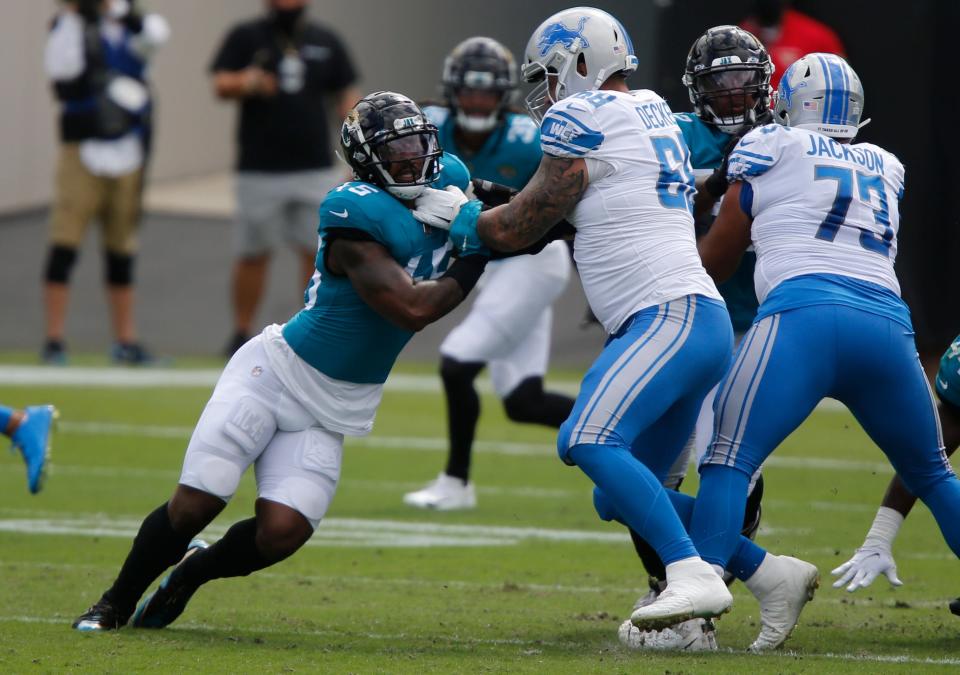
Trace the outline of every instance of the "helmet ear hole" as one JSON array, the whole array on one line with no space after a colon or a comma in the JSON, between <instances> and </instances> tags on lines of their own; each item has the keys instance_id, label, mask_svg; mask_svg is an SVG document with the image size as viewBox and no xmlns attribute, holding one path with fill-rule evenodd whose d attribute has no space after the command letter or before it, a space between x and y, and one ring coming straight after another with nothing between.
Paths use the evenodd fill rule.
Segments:
<instances>
[{"instance_id":1,"label":"helmet ear hole","mask_svg":"<svg viewBox=\"0 0 960 675\"><path fill-rule=\"evenodd\" d=\"M583 77L587 77L588 71L586 61L584 54L582 52L578 55L577 62L577 73Z\"/></svg>"}]
</instances>

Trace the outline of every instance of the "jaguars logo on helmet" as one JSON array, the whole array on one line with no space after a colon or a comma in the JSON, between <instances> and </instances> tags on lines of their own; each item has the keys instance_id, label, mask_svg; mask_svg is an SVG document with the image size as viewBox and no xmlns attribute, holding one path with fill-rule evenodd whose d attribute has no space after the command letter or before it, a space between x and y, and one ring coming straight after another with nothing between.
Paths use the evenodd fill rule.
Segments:
<instances>
[{"instance_id":1,"label":"jaguars logo on helmet","mask_svg":"<svg viewBox=\"0 0 960 675\"><path fill-rule=\"evenodd\" d=\"M455 112L458 126L470 132L483 133L492 130L500 121L511 102L518 83L517 66L513 55L505 46L490 37L471 37L458 44L445 59L442 80L443 95L450 110ZM493 112L486 116L480 117L466 114L459 106L458 95L462 89L497 92L500 96L499 104Z\"/></svg>"},{"instance_id":2,"label":"jaguars logo on helmet","mask_svg":"<svg viewBox=\"0 0 960 675\"><path fill-rule=\"evenodd\" d=\"M736 26L725 25L710 28L694 42L688 54L683 82L687 89L696 114L704 121L729 134L738 134L756 125L758 119L770 110L770 78L774 71L774 66L764 45L749 32Z\"/></svg>"},{"instance_id":3,"label":"jaguars logo on helmet","mask_svg":"<svg viewBox=\"0 0 960 675\"><path fill-rule=\"evenodd\" d=\"M397 198L411 200L419 196L427 186L436 181L440 170L439 161L442 151L439 145L436 126L430 123L418 105L405 95L383 91L367 95L347 114L341 129L342 157L353 170L357 179L382 187Z\"/></svg>"}]
</instances>

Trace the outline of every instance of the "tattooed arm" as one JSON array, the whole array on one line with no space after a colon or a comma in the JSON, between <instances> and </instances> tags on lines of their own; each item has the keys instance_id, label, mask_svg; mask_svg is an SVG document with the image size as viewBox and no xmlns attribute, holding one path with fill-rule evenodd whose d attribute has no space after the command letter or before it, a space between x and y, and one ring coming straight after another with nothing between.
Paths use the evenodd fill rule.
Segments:
<instances>
[{"instance_id":1,"label":"tattooed arm","mask_svg":"<svg viewBox=\"0 0 960 675\"><path fill-rule=\"evenodd\" d=\"M492 249L509 252L527 247L541 239L555 225L569 214L581 198L589 182L588 173L585 160L581 158L563 158L544 155L537 171L523 190L507 204L481 213L477 225L477 230L483 242Z\"/></svg>"}]
</instances>

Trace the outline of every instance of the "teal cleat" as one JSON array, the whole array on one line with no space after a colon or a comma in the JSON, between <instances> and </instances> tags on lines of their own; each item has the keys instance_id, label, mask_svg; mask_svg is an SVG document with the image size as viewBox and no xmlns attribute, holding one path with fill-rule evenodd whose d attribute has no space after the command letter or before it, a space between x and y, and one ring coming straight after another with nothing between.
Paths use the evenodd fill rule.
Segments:
<instances>
[{"instance_id":1,"label":"teal cleat","mask_svg":"<svg viewBox=\"0 0 960 675\"><path fill-rule=\"evenodd\" d=\"M50 405L28 406L24 411L27 416L12 435L13 447L20 451L26 464L29 491L34 494L40 491L42 487L51 443L51 430L53 422L58 416L58 412L54 406Z\"/></svg>"},{"instance_id":2,"label":"teal cleat","mask_svg":"<svg viewBox=\"0 0 960 675\"><path fill-rule=\"evenodd\" d=\"M190 599L198 587L194 586L188 586L179 582L177 572L183 562L196 552L209 546L204 540L194 539L190 543L184 556L174 568L161 582L157 590L145 598L136 609L130 622L133 627L158 629L166 627L181 615Z\"/></svg>"}]
</instances>

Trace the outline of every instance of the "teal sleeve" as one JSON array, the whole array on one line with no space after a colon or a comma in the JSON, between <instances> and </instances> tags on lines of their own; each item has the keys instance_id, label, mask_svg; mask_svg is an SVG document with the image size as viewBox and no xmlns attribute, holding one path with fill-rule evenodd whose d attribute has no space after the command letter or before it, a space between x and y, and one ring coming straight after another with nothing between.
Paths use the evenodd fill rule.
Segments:
<instances>
[{"instance_id":1,"label":"teal sleeve","mask_svg":"<svg viewBox=\"0 0 960 675\"><path fill-rule=\"evenodd\" d=\"M377 188L365 183L351 182L329 193L320 206L319 235L330 229L340 229L347 228L361 230L383 244L388 244L388 239L383 229L384 218L378 218L376 212L378 206L383 199L393 199L388 194Z\"/></svg>"},{"instance_id":2,"label":"teal sleeve","mask_svg":"<svg viewBox=\"0 0 960 675\"><path fill-rule=\"evenodd\" d=\"M936 379L936 392L941 399L954 406L960 407L960 336L958 336L942 356Z\"/></svg>"},{"instance_id":3,"label":"teal sleeve","mask_svg":"<svg viewBox=\"0 0 960 675\"><path fill-rule=\"evenodd\" d=\"M436 183L433 187L436 189L443 189L448 186L453 185L466 192L470 182L470 173L466 166L457 156L450 153L444 152L440 160L441 168L440 175Z\"/></svg>"}]
</instances>

